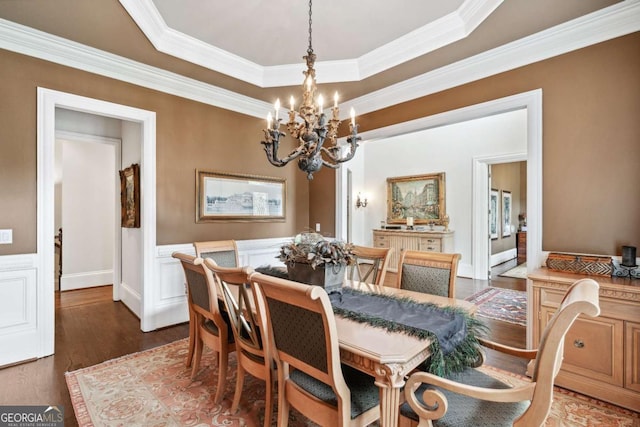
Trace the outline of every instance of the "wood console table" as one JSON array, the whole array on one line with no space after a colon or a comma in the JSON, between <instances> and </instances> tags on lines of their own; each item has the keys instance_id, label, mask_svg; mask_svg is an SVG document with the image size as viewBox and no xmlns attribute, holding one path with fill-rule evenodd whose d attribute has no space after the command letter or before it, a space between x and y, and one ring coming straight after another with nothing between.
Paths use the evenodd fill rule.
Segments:
<instances>
[{"instance_id":1,"label":"wood console table","mask_svg":"<svg viewBox=\"0 0 640 427\"><path fill-rule=\"evenodd\" d=\"M384 247L395 248L390 258L389 265L389 271L397 271L398 262L401 252L405 250L413 250L437 252L450 253L454 252L453 236L454 232L450 230L445 232L436 230L430 231L400 230L373 229L373 243L374 247Z\"/></svg>"},{"instance_id":2,"label":"wood console table","mask_svg":"<svg viewBox=\"0 0 640 427\"><path fill-rule=\"evenodd\" d=\"M555 381L557 385L636 411L640 411L640 280L564 273L541 268L527 275L532 282L533 343L536 348L539 344L541 332L558 307L567 289L574 281L587 277L596 280L599 284L601 315L595 318L579 317L566 335L562 367Z\"/></svg>"}]
</instances>

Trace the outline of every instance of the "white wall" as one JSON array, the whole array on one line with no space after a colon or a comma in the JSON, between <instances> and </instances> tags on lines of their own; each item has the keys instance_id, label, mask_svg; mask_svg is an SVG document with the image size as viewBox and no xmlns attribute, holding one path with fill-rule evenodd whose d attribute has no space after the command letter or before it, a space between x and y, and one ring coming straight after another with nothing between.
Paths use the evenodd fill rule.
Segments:
<instances>
[{"instance_id":1,"label":"white wall","mask_svg":"<svg viewBox=\"0 0 640 427\"><path fill-rule=\"evenodd\" d=\"M141 228L121 228L121 281L117 294L120 300L136 315L140 316L143 290L142 270L143 238ZM138 123L122 121L122 158L120 169L124 169L134 163L141 164L142 126ZM141 208L146 189L141 187Z\"/></svg>"},{"instance_id":2,"label":"white wall","mask_svg":"<svg viewBox=\"0 0 640 427\"><path fill-rule=\"evenodd\" d=\"M446 173L446 211L450 218L450 229L454 230L454 250L462 254L460 271L471 271L472 247L472 206L473 158L480 157L506 155L527 150L527 124L526 109L439 127L362 144L361 151L350 163L349 167L353 172L353 200L359 191L368 194L368 206L355 211L353 221L353 241L357 244L372 246L372 229L380 227L380 221L386 219L386 178L442 172Z\"/></svg>"},{"instance_id":3,"label":"white wall","mask_svg":"<svg viewBox=\"0 0 640 427\"><path fill-rule=\"evenodd\" d=\"M121 255L122 265L120 286L117 292L119 298L129 309L139 317L142 312L142 241L142 228L122 228L122 238ZM120 169L128 167L134 163L141 164L142 152L142 128L139 123L122 121L122 163ZM140 192L140 207L144 196L144 189L141 185Z\"/></svg>"},{"instance_id":4,"label":"white wall","mask_svg":"<svg viewBox=\"0 0 640 427\"><path fill-rule=\"evenodd\" d=\"M114 240L113 235L115 190L115 167L116 149L115 145L81 141L71 141L57 140L56 144L61 144L61 225L63 229L63 273L60 289L65 290L112 284L113 271L113 254Z\"/></svg>"}]
</instances>

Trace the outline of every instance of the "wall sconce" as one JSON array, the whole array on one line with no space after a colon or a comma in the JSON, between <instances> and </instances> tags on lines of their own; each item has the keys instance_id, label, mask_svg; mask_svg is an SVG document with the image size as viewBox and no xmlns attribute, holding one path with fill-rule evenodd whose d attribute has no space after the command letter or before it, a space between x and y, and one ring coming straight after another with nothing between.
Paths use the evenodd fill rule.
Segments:
<instances>
[{"instance_id":1,"label":"wall sconce","mask_svg":"<svg viewBox=\"0 0 640 427\"><path fill-rule=\"evenodd\" d=\"M356 201L356 208L365 207L367 206L368 202L366 197L362 198L360 193L358 193Z\"/></svg>"}]
</instances>

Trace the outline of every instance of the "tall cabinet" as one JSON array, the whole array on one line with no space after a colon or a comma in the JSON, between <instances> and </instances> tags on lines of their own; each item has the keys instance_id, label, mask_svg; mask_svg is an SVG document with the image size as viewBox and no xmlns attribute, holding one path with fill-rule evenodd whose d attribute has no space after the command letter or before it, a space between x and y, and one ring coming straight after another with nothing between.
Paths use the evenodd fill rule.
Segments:
<instances>
[{"instance_id":1,"label":"tall cabinet","mask_svg":"<svg viewBox=\"0 0 640 427\"><path fill-rule=\"evenodd\" d=\"M577 280L588 277L597 281L600 286L599 292L601 313L598 317L580 316L568 331L565 340L563 364L555 382L559 386L580 392L636 411L640 411L640 281L629 279L593 276L557 272L542 268L527 275L531 280L533 321L532 322L534 347L538 347L541 333L559 306L564 295L571 284Z\"/></svg>"},{"instance_id":2,"label":"tall cabinet","mask_svg":"<svg viewBox=\"0 0 640 427\"><path fill-rule=\"evenodd\" d=\"M426 231L404 230L395 230L373 229L373 243L375 247L393 248L394 250L390 258L389 267L389 271L397 271L398 262L401 252L405 250L416 250L434 252L452 253L454 251L453 244L454 231L442 231L432 230Z\"/></svg>"}]
</instances>

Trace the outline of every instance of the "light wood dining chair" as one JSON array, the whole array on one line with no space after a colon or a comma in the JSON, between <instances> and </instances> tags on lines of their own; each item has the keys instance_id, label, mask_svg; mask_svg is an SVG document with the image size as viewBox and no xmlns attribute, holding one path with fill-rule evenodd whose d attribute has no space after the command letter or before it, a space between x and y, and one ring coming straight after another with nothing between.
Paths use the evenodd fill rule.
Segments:
<instances>
[{"instance_id":1,"label":"light wood dining chair","mask_svg":"<svg viewBox=\"0 0 640 427\"><path fill-rule=\"evenodd\" d=\"M341 365L335 319L327 293L323 288L299 283L256 273L251 278L257 286L258 300L265 310L267 321L267 331L277 365L278 377L278 427L287 427L290 405L315 423L325 427L365 426L380 418L379 390L372 377L345 365Z\"/></svg>"},{"instance_id":2,"label":"light wood dining chair","mask_svg":"<svg viewBox=\"0 0 640 427\"><path fill-rule=\"evenodd\" d=\"M227 267L231 268L240 266L238 251L235 240L220 240L218 241L199 241L193 243L196 252L196 256L205 259L210 258L214 260L216 264L222 267Z\"/></svg>"},{"instance_id":3,"label":"light wood dining chair","mask_svg":"<svg viewBox=\"0 0 640 427\"><path fill-rule=\"evenodd\" d=\"M199 241L193 243L197 257L205 259L210 258L214 260L216 264L225 267L237 267L240 265L236 242L233 240L220 240L218 241ZM195 348L195 331L192 326L196 323L190 321L188 354L187 359L186 366L190 368ZM191 321L193 314L189 309L189 316Z\"/></svg>"},{"instance_id":4,"label":"light wood dining chair","mask_svg":"<svg viewBox=\"0 0 640 427\"><path fill-rule=\"evenodd\" d=\"M397 274L397 287L403 289L452 298L455 298L455 284L458 265L461 255L456 253L449 254L445 253L418 251L409 250L401 252Z\"/></svg>"},{"instance_id":5,"label":"light wood dining chair","mask_svg":"<svg viewBox=\"0 0 640 427\"><path fill-rule=\"evenodd\" d=\"M271 426L274 402L276 374L274 361L269 354L268 349L264 344L264 335L262 331L265 317L264 313L254 302L256 297L250 277L255 272L249 267L226 268L218 266L212 259L205 259L205 266L212 271L223 299L235 339L237 360L237 374L235 391L230 413L236 413L239 406L243 388L245 372L265 382L266 391L265 396L265 404L264 427Z\"/></svg>"},{"instance_id":6,"label":"light wood dining chair","mask_svg":"<svg viewBox=\"0 0 640 427\"><path fill-rule=\"evenodd\" d=\"M218 367L218 382L214 402L219 403L223 397L226 381L228 362L228 354L235 350L235 346L233 333L229 326L228 319L223 318L223 313L220 309L217 288L212 272L204 266L203 259L187 254L175 252L172 256L180 261L184 271L187 285L187 295L189 310L193 315L189 322L193 324L195 348L193 353L192 370L191 377L195 377L198 371L204 344L217 353Z\"/></svg>"},{"instance_id":7,"label":"light wood dining chair","mask_svg":"<svg viewBox=\"0 0 640 427\"><path fill-rule=\"evenodd\" d=\"M353 265L348 266L347 275L347 279L383 286L388 265L393 248L378 248L354 245L352 251L355 257L355 261Z\"/></svg>"},{"instance_id":8,"label":"light wood dining chair","mask_svg":"<svg viewBox=\"0 0 640 427\"><path fill-rule=\"evenodd\" d=\"M583 279L574 283L566 293L559 307L544 329L538 350L524 350L478 339L486 347L510 355L533 360L533 373L530 380L523 379L524 385L511 386L477 369L469 368L458 376L447 379L424 372L412 373L405 386L406 402L400 407L401 425L433 426L442 427L473 426L511 426L534 427L543 425L551 409L554 380L561 366L563 356L565 335L577 317L582 314L594 317L599 315L599 284L591 279Z\"/></svg>"}]
</instances>

